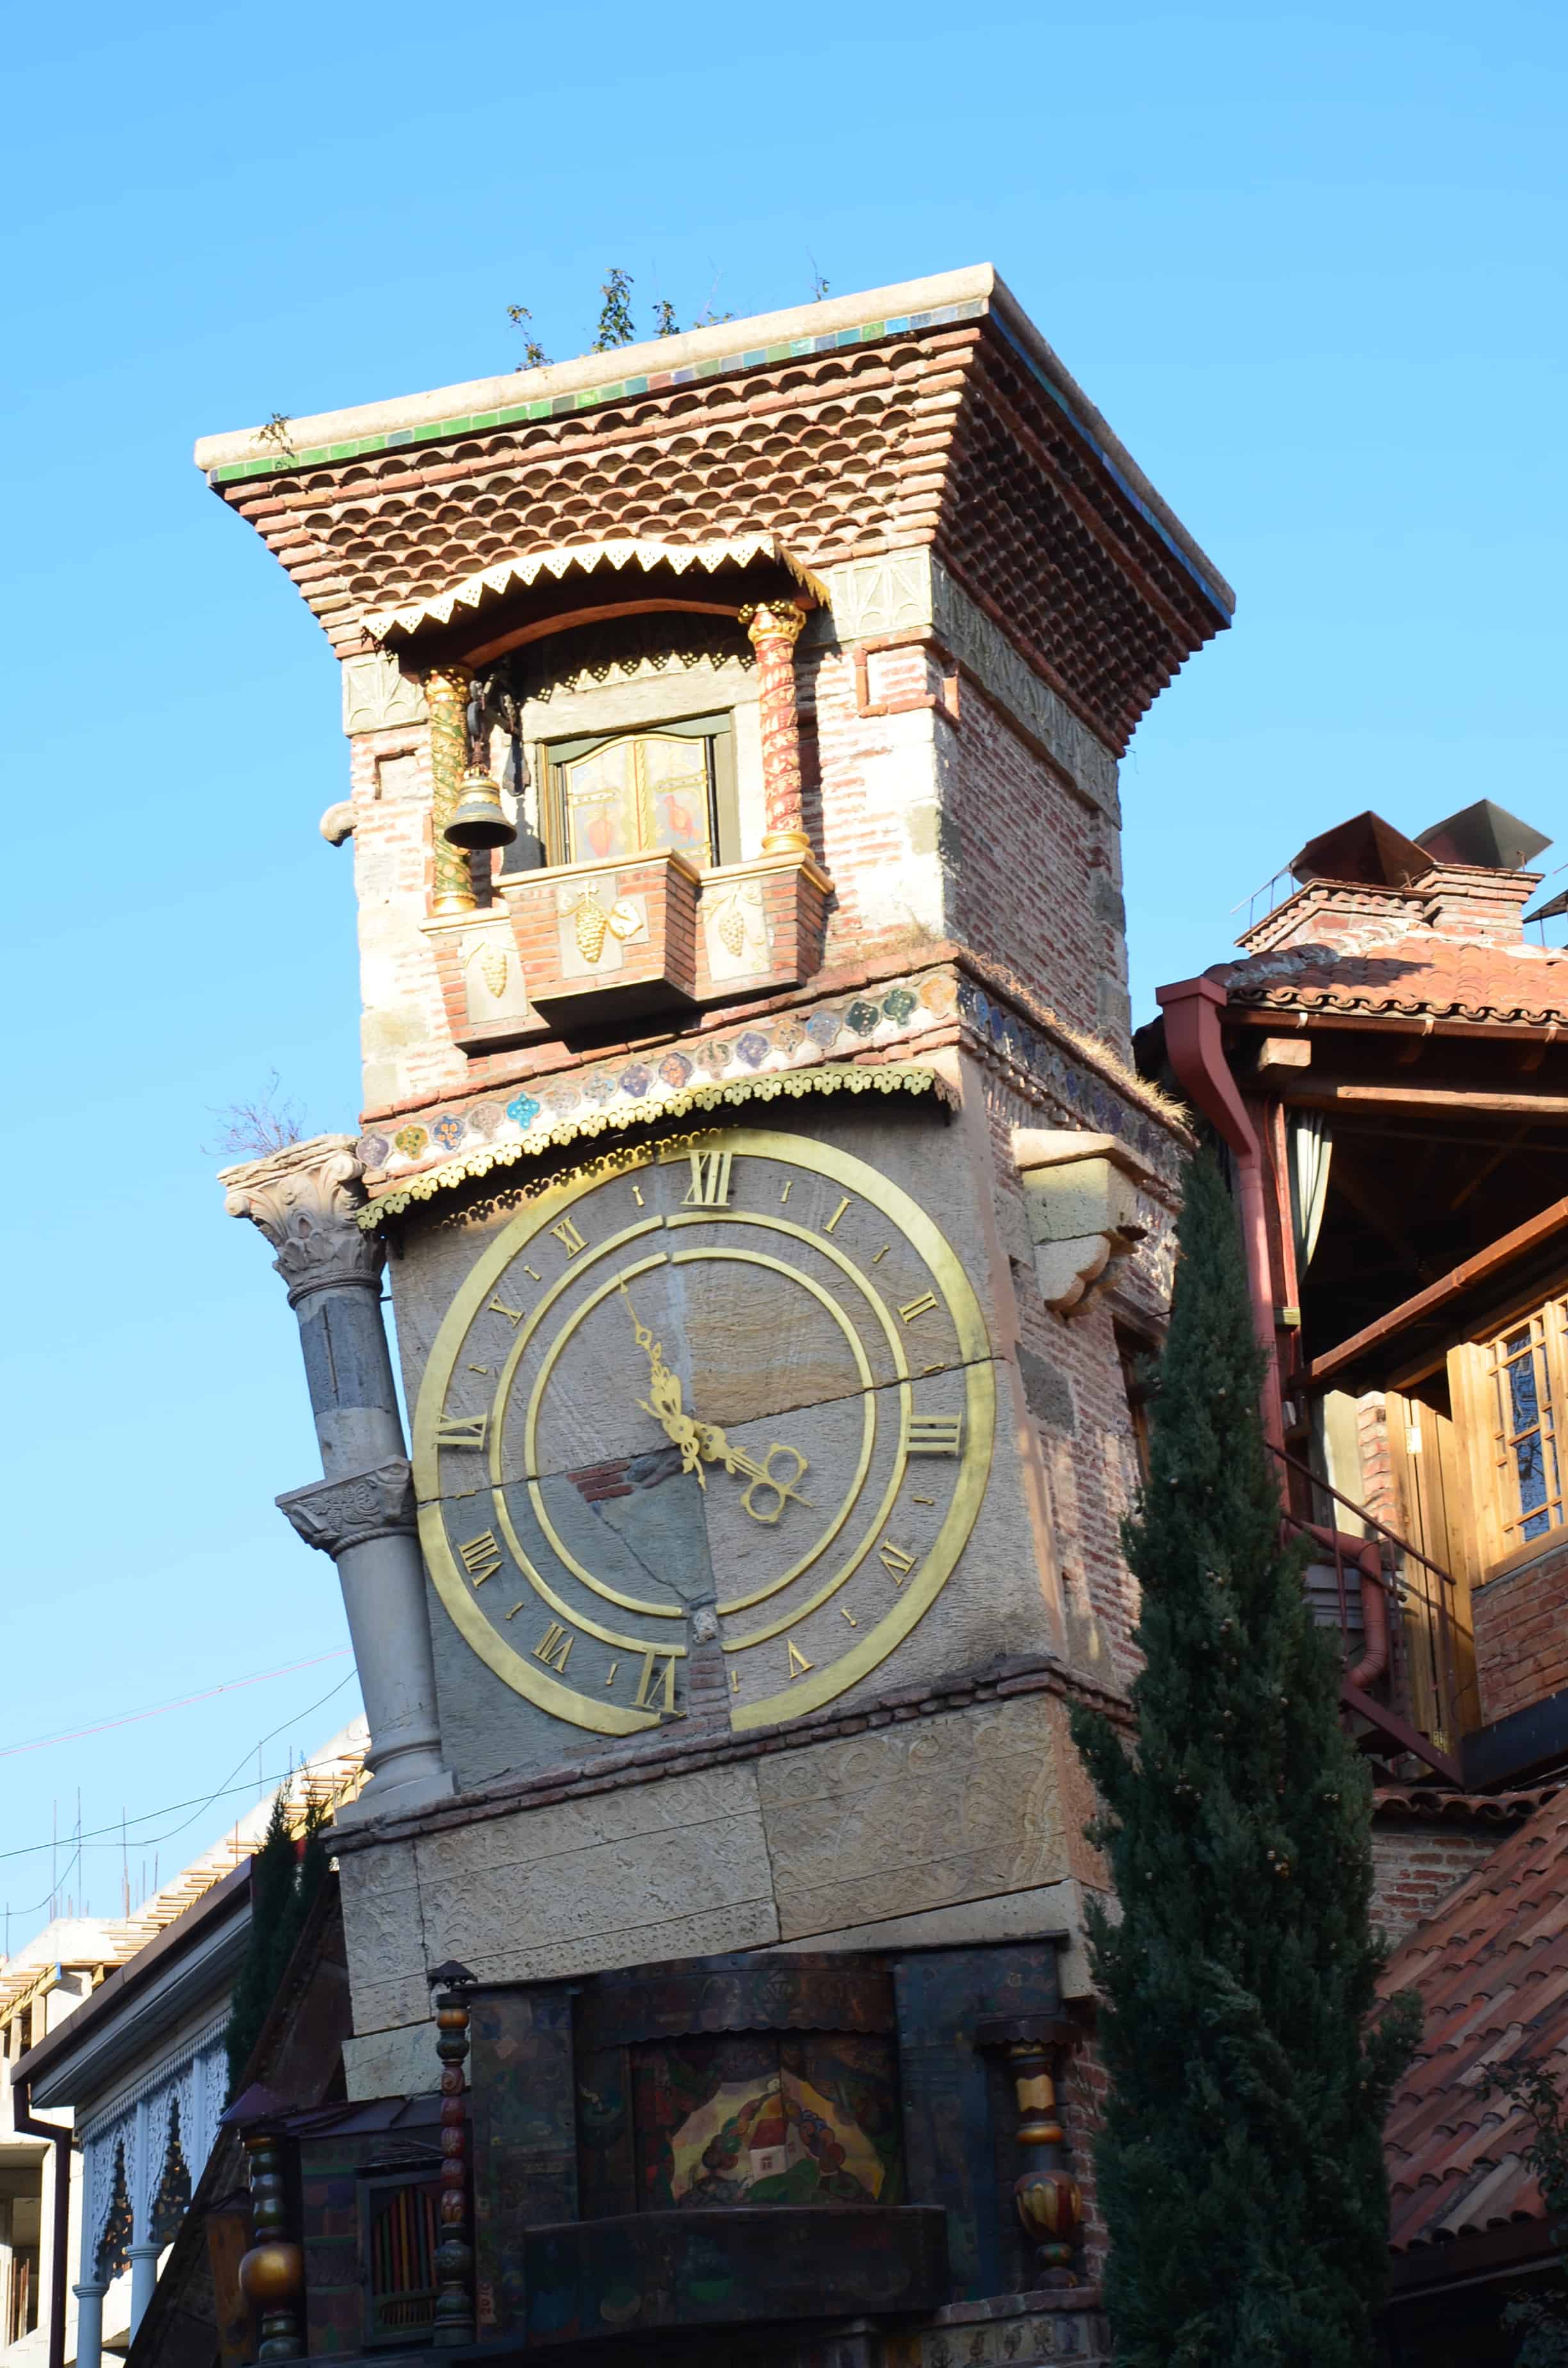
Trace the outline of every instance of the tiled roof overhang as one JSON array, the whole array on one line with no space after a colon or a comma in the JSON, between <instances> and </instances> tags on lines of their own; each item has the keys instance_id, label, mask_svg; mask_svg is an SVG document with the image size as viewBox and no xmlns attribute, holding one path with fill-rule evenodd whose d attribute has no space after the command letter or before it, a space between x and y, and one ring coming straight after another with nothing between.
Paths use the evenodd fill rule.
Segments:
<instances>
[{"instance_id":1,"label":"tiled roof overhang","mask_svg":"<svg viewBox=\"0 0 1568 2368\"><path fill-rule=\"evenodd\" d=\"M629 539L685 545L767 535L818 576L835 564L903 548L932 547L959 584L1107 746L1120 752L1142 712L1189 655L1229 622L1233 598L987 266L970 271L432 395L201 442L196 454L215 490L256 527L293 578L342 655L375 645L370 621L441 599L491 569L564 547Z\"/></svg>"},{"instance_id":2,"label":"tiled roof overhang","mask_svg":"<svg viewBox=\"0 0 1568 2368\"><path fill-rule=\"evenodd\" d=\"M1440 1019L1465 1023L1557 1029L1568 1022L1568 955L1474 943L1443 942L1429 936L1343 952L1325 947L1309 947L1258 956L1246 962L1217 966L1210 974L1227 988L1227 1010Z\"/></svg>"},{"instance_id":3,"label":"tiled roof overhang","mask_svg":"<svg viewBox=\"0 0 1568 2368\"><path fill-rule=\"evenodd\" d=\"M1398 2086L1387 2120L1384 2141L1391 2192L1391 2239L1403 2286L1442 2278L1448 2255L1460 2266L1463 2243L1532 2223L1545 2244L1546 2229L1540 2187L1521 2158L1532 2133L1525 2112L1486 2088L1487 2078L1527 2057L1540 2058L1561 2078L1568 2055L1568 1795L1559 1793L1536 1812L1403 1943L1379 1982L1382 1996L1415 1987L1426 2018L1417 2055Z\"/></svg>"}]
</instances>

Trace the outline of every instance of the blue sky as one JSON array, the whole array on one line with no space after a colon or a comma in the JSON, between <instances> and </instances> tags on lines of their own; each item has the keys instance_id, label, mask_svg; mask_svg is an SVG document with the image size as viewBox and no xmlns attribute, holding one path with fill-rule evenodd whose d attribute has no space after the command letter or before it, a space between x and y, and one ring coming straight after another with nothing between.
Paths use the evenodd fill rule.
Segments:
<instances>
[{"instance_id":1,"label":"blue sky","mask_svg":"<svg viewBox=\"0 0 1568 2368\"><path fill-rule=\"evenodd\" d=\"M195 435L464 380L521 360L506 306L523 302L556 358L587 344L606 266L630 269L640 324L656 298L742 314L894 280L990 258L1239 593L1236 626L1176 680L1139 732L1123 776L1135 1002L1224 952L1232 906L1317 828L1370 803L1414 829L1483 794L1562 830L1564 12L1545 5L1185 8L867 1L853 11L472 6L449 21L389 0L371 16L150 6L130 16L89 4L15 19L8 47L5 658L12 857L8 961L7 1646L0 1742L0 1886L17 1940L50 1888L49 1831L131 1818L131 1888L213 1837L224 1807L147 1816L255 1774L278 1771L357 1707L332 1567L292 1539L270 1499L318 1473L291 1319L258 1236L226 1219L212 1178L215 1111L278 1075L314 1130L355 1123L357 1003L348 857L323 846L315 820L347 786L334 666L319 630L261 545L207 493L188 460ZM286 1666L289 1673L74 1742L17 1748ZM61 1887L112 1909L122 1880L119 1844L94 1847Z\"/></svg>"}]
</instances>

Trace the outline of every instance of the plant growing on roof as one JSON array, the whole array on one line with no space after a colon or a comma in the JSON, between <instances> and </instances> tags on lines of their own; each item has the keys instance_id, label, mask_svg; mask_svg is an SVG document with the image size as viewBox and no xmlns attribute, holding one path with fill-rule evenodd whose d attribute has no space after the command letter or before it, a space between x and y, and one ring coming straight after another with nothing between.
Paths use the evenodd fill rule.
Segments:
<instances>
[{"instance_id":1,"label":"plant growing on roof","mask_svg":"<svg viewBox=\"0 0 1568 2368\"><path fill-rule=\"evenodd\" d=\"M1099 2034L1111 2085L1096 2163L1110 2245L1106 2293L1122 2368L1355 2368L1370 2361L1386 2257L1388 2206L1381 2139L1388 2101L1420 2027L1417 2000L1402 1994L1371 2021L1385 1946L1370 1927L1369 1776L1338 1722L1339 1668L1303 1598L1301 1549L1281 1546L1278 1500L1256 1411L1261 1375L1233 1212L1212 1161L1203 1156L1187 1169L1171 1323L1153 1417L1149 1481L1123 1542L1142 1589L1133 1748L1102 1716L1074 1709L1072 1726L1102 1804L1093 1836L1106 1850L1122 1910L1119 1923L1091 1908L1090 1939L1102 2001Z\"/></svg>"},{"instance_id":2,"label":"plant growing on roof","mask_svg":"<svg viewBox=\"0 0 1568 2368\"><path fill-rule=\"evenodd\" d=\"M631 313L629 299L632 282L631 275L619 268L610 268L600 290L602 301L592 351L606 351L635 341L636 334Z\"/></svg>"},{"instance_id":3,"label":"plant growing on roof","mask_svg":"<svg viewBox=\"0 0 1568 2368\"><path fill-rule=\"evenodd\" d=\"M531 313L528 307L513 303L506 308L507 317L512 325L523 333L525 338L523 368L535 368L548 365L550 358L541 345L531 334Z\"/></svg>"},{"instance_id":4,"label":"plant growing on roof","mask_svg":"<svg viewBox=\"0 0 1568 2368\"><path fill-rule=\"evenodd\" d=\"M258 1094L249 1100L233 1102L212 1113L221 1121L215 1141L204 1147L206 1155L234 1160L261 1158L298 1143L302 1137L302 1114L299 1102L292 1098L280 1099L280 1078L274 1068Z\"/></svg>"}]
</instances>

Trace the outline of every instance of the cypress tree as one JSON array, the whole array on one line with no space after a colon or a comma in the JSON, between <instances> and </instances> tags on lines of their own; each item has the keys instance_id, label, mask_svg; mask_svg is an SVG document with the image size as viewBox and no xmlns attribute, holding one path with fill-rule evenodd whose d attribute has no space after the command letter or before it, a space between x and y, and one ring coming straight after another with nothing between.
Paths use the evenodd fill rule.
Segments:
<instances>
[{"instance_id":1,"label":"cypress tree","mask_svg":"<svg viewBox=\"0 0 1568 2368\"><path fill-rule=\"evenodd\" d=\"M324 1832L328 1815L325 1804L312 1802L307 1810L301 1839L298 1843L290 1829L282 1791L274 1799L266 1836L253 1859L250 1923L245 1952L233 1994L226 2038L230 2102L234 2098L303 1926L328 1871L329 1860Z\"/></svg>"},{"instance_id":2,"label":"cypress tree","mask_svg":"<svg viewBox=\"0 0 1568 2368\"><path fill-rule=\"evenodd\" d=\"M1101 1715L1074 1710L1073 1730L1101 1803L1094 1837L1107 1851L1121 1919L1090 1908L1090 1933L1110 2096L1095 2159L1109 2240L1106 2301L1124 2368L1364 2368L1385 2272L1388 2208L1381 2138L1388 2100L1420 2027L1417 2001L1406 1995L1369 2022L1386 1945L1370 1928L1369 1773L1338 1722L1338 1655L1303 1600L1301 1547L1281 1544L1278 1490L1256 1411L1262 1376L1233 1212L1213 1162L1203 1156L1187 1168L1171 1320L1153 1411L1148 1483L1123 1541L1142 1593L1132 1746Z\"/></svg>"}]
</instances>

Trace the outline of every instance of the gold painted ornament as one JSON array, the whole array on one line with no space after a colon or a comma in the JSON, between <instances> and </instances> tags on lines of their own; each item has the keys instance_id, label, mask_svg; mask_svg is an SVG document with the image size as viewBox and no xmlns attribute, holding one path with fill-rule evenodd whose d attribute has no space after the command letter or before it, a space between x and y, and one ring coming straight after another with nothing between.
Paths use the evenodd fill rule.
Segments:
<instances>
[{"instance_id":1,"label":"gold painted ornament","mask_svg":"<svg viewBox=\"0 0 1568 2368\"><path fill-rule=\"evenodd\" d=\"M303 2291L303 2256L301 2248L295 2243L277 2239L257 2244L244 2255L236 2270L242 2292L260 2308L290 2301Z\"/></svg>"}]
</instances>

